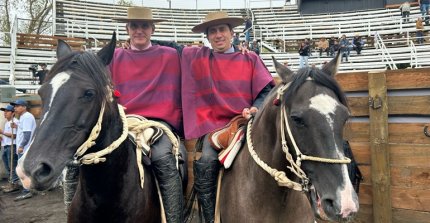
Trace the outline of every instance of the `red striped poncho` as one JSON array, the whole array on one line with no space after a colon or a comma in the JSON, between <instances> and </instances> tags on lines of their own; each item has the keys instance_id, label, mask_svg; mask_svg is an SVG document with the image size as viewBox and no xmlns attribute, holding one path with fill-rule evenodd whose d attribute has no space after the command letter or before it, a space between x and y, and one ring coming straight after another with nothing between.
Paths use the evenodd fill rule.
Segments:
<instances>
[{"instance_id":1,"label":"red striped poncho","mask_svg":"<svg viewBox=\"0 0 430 223\"><path fill-rule=\"evenodd\" d=\"M217 53L212 53L209 48L186 47L183 51L181 59L182 81L182 98L185 138L188 139L198 138L216 129L226 125L234 116L241 114L243 109L251 106L259 93L266 85L273 82L273 78L259 57L259 56L253 53L243 54L239 52L227 54Z\"/></svg>"},{"instance_id":2,"label":"red striped poncho","mask_svg":"<svg viewBox=\"0 0 430 223\"><path fill-rule=\"evenodd\" d=\"M183 131L182 122L181 93L181 80L179 55L175 49L161 46L153 46L148 49L141 51L127 50L119 48L115 50L114 56L110 66L113 81L115 88L120 91L121 95L119 99L119 103L126 107L126 113L140 115L152 119L159 119L168 123L181 133Z\"/></svg>"}]
</instances>

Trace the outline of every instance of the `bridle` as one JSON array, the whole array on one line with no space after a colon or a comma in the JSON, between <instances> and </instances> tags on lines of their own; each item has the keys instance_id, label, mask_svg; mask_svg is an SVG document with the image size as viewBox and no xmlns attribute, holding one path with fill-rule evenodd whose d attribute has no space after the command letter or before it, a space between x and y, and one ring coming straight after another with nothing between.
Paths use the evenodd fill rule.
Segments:
<instances>
[{"instance_id":1,"label":"bridle","mask_svg":"<svg viewBox=\"0 0 430 223\"><path fill-rule=\"evenodd\" d=\"M289 125L285 103L282 103L280 108L281 116L281 143L283 152L286 154L286 158L290 165L286 167L300 179L300 183L291 180L287 177L285 172L272 168L259 158L254 148L251 137L253 118L249 120L247 128L247 141L248 149L255 162L264 170L270 174L277 182L279 186L287 187L294 190L309 192L310 181L306 174L301 167L302 161L310 161L334 164L347 164L351 162L350 158L345 157L342 159L335 159L318 157L306 155L301 152L296 143L293 136ZM291 82L285 84L277 89L277 95L274 104L278 104L283 97ZM295 151L297 158L294 160L288 148L286 137L285 128L291 141L291 143ZM313 80L311 77L306 80Z\"/></svg>"}]
</instances>

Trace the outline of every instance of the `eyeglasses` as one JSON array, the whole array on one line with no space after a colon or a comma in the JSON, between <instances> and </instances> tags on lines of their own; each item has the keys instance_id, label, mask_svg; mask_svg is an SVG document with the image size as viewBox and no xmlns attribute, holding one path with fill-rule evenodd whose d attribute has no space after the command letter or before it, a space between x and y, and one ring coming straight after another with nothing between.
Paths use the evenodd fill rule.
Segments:
<instances>
[{"instance_id":1,"label":"eyeglasses","mask_svg":"<svg viewBox=\"0 0 430 223\"><path fill-rule=\"evenodd\" d=\"M129 28L133 30L135 30L139 28L143 29L147 29L151 27L152 25L151 23L147 22L130 22L128 25Z\"/></svg>"}]
</instances>

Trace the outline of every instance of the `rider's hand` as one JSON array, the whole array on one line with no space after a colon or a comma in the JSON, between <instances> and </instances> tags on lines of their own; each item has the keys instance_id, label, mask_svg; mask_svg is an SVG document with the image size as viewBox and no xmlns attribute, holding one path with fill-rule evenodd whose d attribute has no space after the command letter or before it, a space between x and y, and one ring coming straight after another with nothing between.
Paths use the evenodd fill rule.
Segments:
<instances>
[{"instance_id":1,"label":"rider's hand","mask_svg":"<svg viewBox=\"0 0 430 223\"><path fill-rule=\"evenodd\" d=\"M252 116L253 115L258 111L258 108L254 107L250 107L252 108L244 108L242 112L242 116L247 119L250 119Z\"/></svg>"}]
</instances>

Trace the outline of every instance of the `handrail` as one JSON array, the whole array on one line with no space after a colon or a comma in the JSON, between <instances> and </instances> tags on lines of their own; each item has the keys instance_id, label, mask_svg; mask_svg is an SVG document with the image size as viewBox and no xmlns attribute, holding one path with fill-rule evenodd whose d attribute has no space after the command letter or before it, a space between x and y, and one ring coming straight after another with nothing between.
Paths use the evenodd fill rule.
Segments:
<instances>
[{"instance_id":1,"label":"handrail","mask_svg":"<svg viewBox=\"0 0 430 223\"><path fill-rule=\"evenodd\" d=\"M410 66L415 68L418 67L418 59L417 55L418 56L416 47L412 40L411 39L409 43L410 47Z\"/></svg>"},{"instance_id":2,"label":"handrail","mask_svg":"<svg viewBox=\"0 0 430 223\"><path fill-rule=\"evenodd\" d=\"M397 70L397 67L395 63L385 45L382 39L379 34L379 33L376 32L374 36L375 40L375 45L376 49L381 49L381 53L382 59L386 61L391 70Z\"/></svg>"},{"instance_id":3,"label":"handrail","mask_svg":"<svg viewBox=\"0 0 430 223\"><path fill-rule=\"evenodd\" d=\"M98 42L97 38L90 34L89 35L88 28L88 22L86 21L81 23L84 25L85 25L84 29L81 27L78 21L74 21L70 22L69 21L68 19L66 22L66 29L67 37L71 37L69 35L69 24L71 24L71 28L75 27L79 29L85 33L85 37L86 39L90 38L94 39L95 46L93 47L97 48L97 42ZM74 32L72 28L72 37L74 37Z\"/></svg>"},{"instance_id":4,"label":"handrail","mask_svg":"<svg viewBox=\"0 0 430 223\"><path fill-rule=\"evenodd\" d=\"M10 70L9 83L10 85L14 85L15 83L15 73L16 55L17 41L18 23L18 19L16 15L15 17L12 24L10 32L11 43L10 62Z\"/></svg>"}]
</instances>

